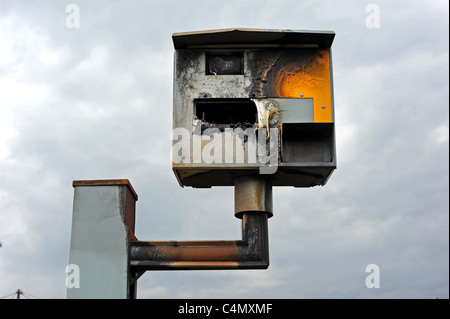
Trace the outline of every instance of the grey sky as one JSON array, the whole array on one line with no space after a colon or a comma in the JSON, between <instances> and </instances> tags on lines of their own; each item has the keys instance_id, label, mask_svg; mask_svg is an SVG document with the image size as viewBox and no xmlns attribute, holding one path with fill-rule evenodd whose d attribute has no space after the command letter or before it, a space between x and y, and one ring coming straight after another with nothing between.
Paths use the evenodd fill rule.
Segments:
<instances>
[{"instance_id":1,"label":"grey sky","mask_svg":"<svg viewBox=\"0 0 450 319\"><path fill-rule=\"evenodd\" d=\"M177 32L236 27L336 31L336 37L332 46L338 168L325 187L306 189L274 188L274 215L269 221L271 266L266 271L208 271L148 272L137 282L139 298L449 298L449 86L448 1L289 1L175 1L0 1L0 243L0 297L20 289L41 298L66 298L65 268L68 263L73 197L72 180L128 178L138 194L136 230L138 238L147 240L240 239L240 221L233 216L233 188L196 189L180 188L171 170L170 155L171 141L173 46L170 34ZM365 266L373 263L380 267L381 288L367 289ZM80 9L80 28L67 29L65 7L74 2ZM368 4L376 4L380 10L380 28L368 28L365 23Z\"/></svg>"}]
</instances>

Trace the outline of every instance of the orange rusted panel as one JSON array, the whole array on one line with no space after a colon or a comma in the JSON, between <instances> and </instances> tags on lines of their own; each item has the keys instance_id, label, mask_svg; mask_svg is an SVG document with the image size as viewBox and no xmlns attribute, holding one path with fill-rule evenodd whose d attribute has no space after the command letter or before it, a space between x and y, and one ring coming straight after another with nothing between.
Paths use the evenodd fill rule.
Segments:
<instances>
[{"instance_id":1,"label":"orange rusted panel","mask_svg":"<svg viewBox=\"0 0 450 319\"><path fill-rule=\"evenodd\" d=\"M332 122L332 109L329 52L324 50L319 51L315 51L311 58L306 65L298 63L297 59L283 66L283 69L276 74L273 84L275 93L275 96L291 98L313 98L314 108L314 122Z\"/></svg>"}]
</instances>

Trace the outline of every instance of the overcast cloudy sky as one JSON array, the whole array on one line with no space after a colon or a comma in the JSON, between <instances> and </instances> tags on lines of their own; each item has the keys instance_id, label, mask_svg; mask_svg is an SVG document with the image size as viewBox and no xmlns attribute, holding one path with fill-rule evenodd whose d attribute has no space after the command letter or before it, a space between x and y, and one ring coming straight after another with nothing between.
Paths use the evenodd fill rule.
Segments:
<instances>
[{"instance_id":1,"label":"overcast cloudy sky","mask_svg":"<svg viewBox=\"0 0 450 319\"><path fill-rule=\"evenodd\" d=\"M180 188L171 170L170 153L171 144L173 47L171 35L175 32L237 27L336 31L333 54L338 168L326 186L308 189L274 188L274 215L269 221L271 265L268 270L148 272L137 281L139 298L449 298L449 2L445 0L419 1L290 0L264 1L239 0L215 1L19 1L1 0L0 8L0 297L11 294L19 288L26 293L43 298L66 298L65 269L68 263L73 199L72 180L128 178L138 194L136 232L142 240L240 239L240 221L233 216L233 188L192 189ZM368 289L365 284L368 264L377 264L380 270L380 288ZM66 24L66 6L75 3L80 11L79 29ZM379 10L379 25L366 24L371 3Z\"/></svg>"}]
</instances>

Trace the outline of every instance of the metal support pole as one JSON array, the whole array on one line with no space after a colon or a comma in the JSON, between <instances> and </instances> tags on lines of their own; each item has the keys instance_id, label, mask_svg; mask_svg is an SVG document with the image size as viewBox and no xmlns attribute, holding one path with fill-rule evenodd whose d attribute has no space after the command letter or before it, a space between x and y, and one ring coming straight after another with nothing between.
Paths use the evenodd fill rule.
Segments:
<instances>
[{"instance_id":1,"label":"metal support pole","mask_svg":"<svg viewBox=\"0 0 450 319\"><path fill-rule=\"evenodd\" d=\"M242 240L204 241L138 241L134 234L135 206L137 196L128 180L74 181L73 185L75 189L70 257L70 264L79 270L79 284L67 288L67 298L136 298L136 281L146 270L266 269L269 265L268 218L272 216L272 188L269 180L259 176L238 178L235 185L235 216L242 219Z\"/></svg>"},{"instance_id":2,"label":"metal support pole","mask_svg":"<svg viewBox=\"0 0 450 319\"><path fill-rule=\"evenodd\" d=\"M272 187L270 178L260 175L241 176L235 180L235 216L240 219L245 212L254 212L265 213L269 218L273 216L273 210Z\"/></svg>"},{"instance_id":3,"label":"metal support pole","mask_svg":"<svg viewBox=\"0 0 450 319\"><path fill-rule=\"evenodd\" d=\"M243 214L242 226L243 240L205 241L140 241L132 242L131 249L131 259L130 264L133 270L195 270L228 269L265 269L269 266L267 224L267 218L266 214L250 213Z\"/></svg>"},{"instance_id":4,"label":"metal support pole","mask_svg":"<svg viewBox=\"0 0 450 319\"><path fill-rule=\"evenodd\" d=\"M134 235L135 207L137 196L128 180L94 180L92 181L73 181L74 199L70 255L69 263L73 266L74 272L70 275L73 282L67 286L67 298L71 299L80 298L105 298L126 299L135 297L135 286L130 284L131 274L129 264L129 251L131 239L136 239Z\"/></svg>"},{"instance_id":5,"label":"metal support pole","mask_svg":"<svg viewBox=\"0 0 450 319\"><path fill-rule=\"evenodd\" d=\"M139 271L154 270L195 270L218 269L266 269L269 265L268 229L267 220L272 214L272 189L269 181L258 176L242 177L236 181L235 203L235 213L237 218L242 218L242 240L206 241L136 241L131 243L131 249L130 264L133 270Z\"/></svg>"}]
</instances>

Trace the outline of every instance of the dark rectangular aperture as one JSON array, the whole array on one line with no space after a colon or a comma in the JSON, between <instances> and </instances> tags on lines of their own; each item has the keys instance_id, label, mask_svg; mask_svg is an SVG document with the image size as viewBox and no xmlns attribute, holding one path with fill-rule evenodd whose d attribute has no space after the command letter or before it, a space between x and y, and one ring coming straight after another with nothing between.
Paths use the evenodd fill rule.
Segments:
<instances>
[{"instance_id":1,"label":"dark rectangular aperture","mask_svg":"<svg viewBox=\"0 0 450 319\"><path fill-rule=\"evenodd\" d=\"M282 162L290 163L315 162L331 162L333 158L332 144L333 142L333 123L296 123L294 124L283 124L282 129Z\"/></svg>"},{"instance_id":2,"label":"dark rectangular aperture","mask_svg":"<svg viewBox=\"0 0 450 319\"><path fill-rule=\"evenodd\" d=\"M194 111L197 118L202 121L217 124L225 124L248 123L255 123L257 118L257 112L255 103L249 99L196 99L194 102Z\"/></svg>"},{"instance_id":3,"label":"dark rectangular aperture","mask_svg":"<svg viewBox=\"0 0 450 319\"><path fill-rule=\"evenodd\" d=\"M243 74L243 53L231 53L229 54L206 54L206 75L236 75Z\"/></svg>"}]
</instances>

